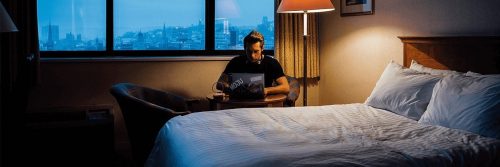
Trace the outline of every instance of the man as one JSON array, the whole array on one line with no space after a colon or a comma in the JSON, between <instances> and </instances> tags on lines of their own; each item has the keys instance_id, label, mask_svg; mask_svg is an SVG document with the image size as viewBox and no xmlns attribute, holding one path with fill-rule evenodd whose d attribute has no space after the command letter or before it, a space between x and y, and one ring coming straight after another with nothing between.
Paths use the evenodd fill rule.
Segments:
<instances>
[{"instance_id":1,"label":"man","mask_svg":"<svg viewBox=\"0 0 500 167\"><path fill-rule=\"evenodd\" d=\"M272 57L263 55L264 43L264 38L262 34L254 30L253 29L244 39L244 43L245 55L241 55L233 58L227 65L224 71L221 75L218 82L217 88L223 90L229 88L228 79L228 74L233 73L264 73L265 82L264 95L273 94L288 94L289 90L289 85L285 75L281 66L277 60ZM275 82L277 86L273 86L273 82Z\"/></svg>"}]
</instances>

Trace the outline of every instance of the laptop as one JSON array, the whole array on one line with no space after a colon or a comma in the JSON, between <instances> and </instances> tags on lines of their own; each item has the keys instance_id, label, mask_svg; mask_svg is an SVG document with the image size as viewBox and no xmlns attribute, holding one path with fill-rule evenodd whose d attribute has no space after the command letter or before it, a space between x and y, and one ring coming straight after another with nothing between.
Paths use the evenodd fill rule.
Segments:
<instances>
[{"instance_id":1,"label":"laptop","mask_svg":"<svg viewBox=\"0 0 500 167\"><path fill-rule=\"evenodd\" d=\"M230 73L229 76L229 81L230 85L229 90L229 94L230 98L237 99L260 99L264 98L264 89L265 85L264 78L264 74L262 73Z\"/></svg>"}]
</instances>

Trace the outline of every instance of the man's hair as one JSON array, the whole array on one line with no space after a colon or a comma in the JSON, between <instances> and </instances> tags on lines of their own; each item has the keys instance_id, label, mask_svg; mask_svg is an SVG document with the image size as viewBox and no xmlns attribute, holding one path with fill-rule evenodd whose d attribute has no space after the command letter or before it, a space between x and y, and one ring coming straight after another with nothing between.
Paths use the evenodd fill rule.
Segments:
<instances>
[{"instance_id":1,"label":"man's hair","mask_svg":"<svg viewBox=\"0 0 500 167\"><path fill-rule=\"evenodd\" d=\"M244 49L246 49L248 45L254 44L258 42L260 42L261 46L261 49L263 49L264 43L264 38L262 34L255 30L252 30L244 39Z\"/></svg>"}]
</instances>

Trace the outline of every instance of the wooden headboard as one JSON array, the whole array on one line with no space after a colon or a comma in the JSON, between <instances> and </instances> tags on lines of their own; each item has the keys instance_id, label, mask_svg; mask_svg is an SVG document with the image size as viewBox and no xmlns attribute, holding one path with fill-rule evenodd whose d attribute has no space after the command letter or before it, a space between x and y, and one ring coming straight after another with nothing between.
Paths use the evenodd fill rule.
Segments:
<instances>
[{"instance_id":1,"label":"wooden headboard","mask_svg":"<svg viewBox=\"0 0 500 167\"><path fill-rule=\"evenodd\" d=\"M403 43L404 47L404 66L409 67L412 59L427 67L438 69L448 69L463 72L471 71L483 74L496 74L500 73L500 36L494 36L478 37L473 36L469 37L399 37Z\"/></svg>"}]
</instances>

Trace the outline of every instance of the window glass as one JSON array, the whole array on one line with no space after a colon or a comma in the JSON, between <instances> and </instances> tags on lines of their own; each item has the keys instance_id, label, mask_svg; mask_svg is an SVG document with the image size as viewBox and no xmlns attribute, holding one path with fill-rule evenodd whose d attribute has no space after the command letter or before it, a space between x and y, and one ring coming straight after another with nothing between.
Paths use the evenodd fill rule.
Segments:
<instances>
[{"instance_id":1,"label":"window glass","mask_svg":"<svg viewBox=\"0 0 500 167\"><path fill-rule=\"evenodd\" d=\"M38 0L38 21L39 43L41 51L92 51L105 50L106 38L106 0Z\"/></svg>"},{"instance_id":2,"label":"window glass","mask_svg":"<svg viewBox=\"0 0 500 167\"><path fill-rule=\"evenodd\" d=\"M38 28L40 51L55 51L57 52L43 52L42 56L52 57L67 56L61 55L57 51L106 51L106 44L112 44L110 52L134 50L140 51L145 50L184 50L176 53L186 53L183 51L196 50L206 51L213 54L211 47L205 48L206 40L213 42L215 50L243 50L242 39L252 30L257 30L265 36L265 50L274 50L274 1L268 0L142 0L38 0ZM215 6L214 17L209 19L209 25L214 25L214 36L206 36L205 6L206 2L214 2ZM145 53L153 55L164 55L160 52L130 52L132 56L140 56ZM93 54L96 52L79 52L79 55ZM107 2L113 1L113 7L106 7ZM108 35L113 37L106 39L109 29L114 33ZM114 16L106 16L106 12L112 12ZM107 21L112 21L113 25L107 25ZM215 52L224 54L225 52Z\"/></svg>"},{"instance_id":3,"label":"window glass","mask_svg":"<svg viewBox=\"0 0 500 167\"><path fill-rule=\"evenodd\" d=\"M205 49L205 0L118 0L114 2L114 39L113 44L115 50L201 50Z\"/></svg>"},{"instance_id":4,"label":"window glass","mask_svg":"<svg viewBox=\"0 0 500 167\"><path fill-rule=\"evenodd\" d=\"M215 0L215 50L239 50L243 49L243 38L252 30L256 30L263 34L265 40L264 42L266 50L274 50L274 0Z\"/></svg>"}]
</instances>

